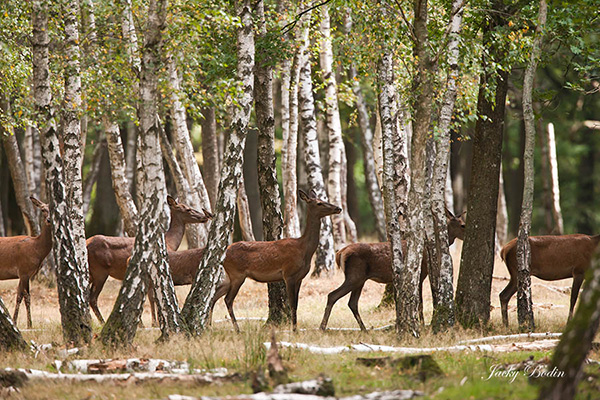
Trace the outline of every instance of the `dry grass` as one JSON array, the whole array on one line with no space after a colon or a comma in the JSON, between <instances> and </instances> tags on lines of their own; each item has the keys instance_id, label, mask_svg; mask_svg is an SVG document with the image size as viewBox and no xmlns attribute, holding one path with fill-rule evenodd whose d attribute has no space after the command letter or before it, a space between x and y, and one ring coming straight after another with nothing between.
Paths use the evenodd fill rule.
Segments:
<instances>
[{"instance_id":1,"label":"dry grass","mask_svg":"<svg viewBox=\"0 0 600 400\"><path fill-rule=\"evenodd\" d=\"M488 398L513 398L504 382L497 382L498 389L482 385L480 377L485 375L491 359L503 361L520 360L532 353L507 355L457 354L440 354L435 357L447 375L441 381L426 385L406 378L396 371L357 367L355 362L356 354L321 356L294 349L281 351L294 379L308 379L323 371L334 377L338 394L349 394L383 388L409 387L422 390L432 395L441 387L455 386L466 376L473 381L472 386L466 385L465 390L473 398L481 398L489 389ZM117 358L140 357L188 361L196 368L227 367L230 371L248 374L264 365L265 352L262 343L268 340L269 334L259 321L240 321L241 335L234 334L228 321L215 324L206 334L197 339L176 338L166 344L154 343L160 333L155 329L139 329L133 349L105 350L96 341L81 352L76 358ZM302 285L298 312L300 333L292 333L285 327L277 331L278 340L309 343L324 346L336 346L359 342L377 344L425 347L451 345L461 340L493 334L516 333L516 310L510 310L511 328L502 327L498 295L508 281L494 279L492 294L492 319L489 328L484 332L455 328L449 334L434 335L425 327L422 338L399 341L393 332L330 331L324 334L318 330L328 294L343 282L343 274L337 270L333 275L315 279L307 278ZM63 385L57 384L31 384L26 387L18 398L36 399L69 398L109 399L114 398L161 398L170 393L202 395L223 395L250 391L249 384L245 381L217 386L137 385L133 391L131 387L118 385L107 388L94 384ZM33 283L31 290L34 331L23 331L25 338L40 343L62 343L59 308L56 291ZM557 293L534 283L542 283L553 286L570 286L571 281L543 282L534 278L533 297L535 304L553 304L564 307L549 309L536 306L535 317L539 332L562 330L567 319L569 296ZM248 280L241 289L234 306L238 319L245 317L267 317L267 298L266 285ZM363 319L369 328L393 323L395 313L393 309L377 310L384 286L373 282L367 282L359 304ZM37 357L21 354L0 354L0 367L49 369L50 363L58 357L56 353L50 352ZM335 304L328 327L358 327L347 305L348 296ZM99 299L99 306L104 316L108 317L118 293L120 282L109 279ZM0 295L10 311L14 310L16 281L0 281ZM426 322L430 320L432 311L428 279L425 283L424 297ZM512 389L528 392L515 398L532 398L534 391L525 381ZM225 319L227 314L223 301L219 301L215 309L214 320ZM497 259L493 276L508 277L506 267ZM460 243L453 249L454 271L458 271ZM190 287L178 287L177 291L181 306ZM151 321L147 303L142 320L148 328ZM24 327L26 314L22 307L18 325ZM100 327L95 320L94 332L99 333ZM516 295L509 304L516 305ZM549 354L535 353L537 357ZM491 395L497 391L503 395ZM597 352L591 357L598 359Z\"/></svg>"}]
</instances>

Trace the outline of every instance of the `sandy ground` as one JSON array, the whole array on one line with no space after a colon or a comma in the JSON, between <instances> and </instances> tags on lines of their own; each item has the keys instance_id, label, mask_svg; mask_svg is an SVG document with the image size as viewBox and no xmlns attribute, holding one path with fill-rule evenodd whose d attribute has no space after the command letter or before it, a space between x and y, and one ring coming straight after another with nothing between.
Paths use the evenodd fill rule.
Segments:
<instances>
[{"instance_id":1,"label":"sandy ground","mask_svg":"<svg viewBox=\"0 0 600 400\"><path fill-rule=\"evenodd\" d=\"M568 313L569 295L556 293L545 286L562 288L571 286L571 279L551 282L543 281L533 277L532 286L535 316L539 331L544 331L548 327L563 326L566 321ZM343 283L343 273L337 269L333 274L314 279L308 276L303 282L300 294L298 314L299 326L306 328L318 328L327 299L327 294ZM32 308L33 327L60 323L59 305L56 289L49 289L34 281L31 285ZM234 308L238 319L245 317L267 317L267 285L247 280L241 289L235 301ZM392 322L394 318L394 310L376 310L384 289L383 285L370 281L365 286L359 303L361 315L367 327L384 325ZM501 323L500 307L498 295L508 282L508 273L504 264L500 259L496 258L491 300L492 308L492 323L499 327ZM329 323L329 327L358 327L347 305L348 295L335 305ZM118 294L120 282L109 278L99 298L99 308L106 319L109 315ZM13 314L18 280L0 281L0 296L11 313ZM430 320L432 312L431 294L428 279L424 282L424 308L426 321ZM451 249L454 263L455 284L458 277L458 272L462 243L458 240ZM221 299L215 307L214 320L227 319L227 313L224 303ZM514 330L516 323L516 294L511 300L509 307L509 315L511 326ZM177 287L177 292L181 308L189 290L189 286ZM23 329L26 324L26 311L22 303L18 324ZM146 301L143 319L146 326L150 326L150 308Z\"/></svg>"}]
</instances>

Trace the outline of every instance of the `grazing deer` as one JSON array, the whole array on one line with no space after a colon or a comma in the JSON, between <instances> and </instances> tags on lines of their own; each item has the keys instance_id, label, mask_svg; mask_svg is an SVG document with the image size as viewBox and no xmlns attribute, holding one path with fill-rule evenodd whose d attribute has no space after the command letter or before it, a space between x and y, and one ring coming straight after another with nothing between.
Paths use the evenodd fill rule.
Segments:
<instances>
[{"instance_id":1,"label":"grazing deer","mask_svg":"<svg viewBox=\"0 0 600 400\"><path fill-rule=\"evenodd\" d=\"M312 190L310 196L303 191L299 189L299 197L307 203L307 221L303 235L299 238L289 238L273 241L237 242L228 247L224 262L225 278L218 286L210 306L211 314L215 303L221 297L225 295L225 302L235 330L239 333L239 328L232 308L235 297L246 278L265 283L275 282L284 280L291 310L293 331L297 328L297 309L299 292L303 278L308 274L312 257L318 245L321 219L329 215L341 213L342 208L316 198L316 193Z\"/></svg>"},{"instance_id":2,"label":"grazing deer","mask_svg":"<svg viewBox=\"0 0 600 400\"><path fill-rule=\"evenodd\" d=\"M13 320L15 324L17 323L18 313L21 302L24 297L26 309L27 315L27 326L30 330L32 326L30 307L30 297L29 286L30 280L40 269L43 261L49 253L52 247L52 231L50 221L48 205L40 201L33 197L30 198L33 204L42 212L44 219L44 225L39 236L35 237L28 236L0 237L0 280L19 279L19 283L17 291L16 305Z\"/></svg>"},{"instance_id":3,"label":"grazing deer","mask_svg":"<svg viewBox=\"0 0 600 400\"><path fill-rule=\"evenodd\" d=\"M591 236L582 234L573 234L569 235L543 236L530 236L529 240L531 251L531 259L530 274L540 279L550 281L573 278L570 301L569 320L572 316L573 312L584 277L585 271L591 266L592 258L600 240L600 235ZM504 325L508 327L508 303L517 290L518 283L517 262L517 237L506 244L501 251L501 256L505 263L510 275L510 282L500 294L501 310Z\"/></svg>"},{"instance_id":4,"label":"grazing deer","mask_svg":"<svg viewBox=\"0 0 600 400\"><path fill-rule=\"evenodd\" d=\"M112 237L101 235L97 235L87 239L88 258L91 284L90 293L90 306L100 322L104 324L104 320L97 305L97 300L109 275L118 280L124 280L128 259L132 253L135 238L129 237ZM167 250L176 250L182 242L186 223L206 223L213 214L205 210L201 213L183 204L168 196L167 201L171 211L171 217L170 226L165 235ZM154 304L151 298L151 306Z\"/></svg>"},{"instance_id":5,"label":"grazing deer","mask_svg":"<svg viewBox=\"0 0 600 400\"><path fill-rule=\"evenodd\" d=\"M328 299L320 329L325 331L333 305L341 298L351 292L350 299L348 305L359 325L361 330L365 331L366 329L358 310L358 302L365 282L370 279L383 284L392 283L393 277L390 242L382 242L380 243L354 243L343 248L336 253L336 263L344 273L345 279L341 286L330 293ZM456 217L446 209L449 245L453 243L455 238L464 239L465 223L462 217L464 213ZM428 274L428 262L425 248L421 264L420 287L420 302L422 311L422 301L423 282ZM407 250L407 242L402 239L403 255Z\"/></svg>"}]
</instances>

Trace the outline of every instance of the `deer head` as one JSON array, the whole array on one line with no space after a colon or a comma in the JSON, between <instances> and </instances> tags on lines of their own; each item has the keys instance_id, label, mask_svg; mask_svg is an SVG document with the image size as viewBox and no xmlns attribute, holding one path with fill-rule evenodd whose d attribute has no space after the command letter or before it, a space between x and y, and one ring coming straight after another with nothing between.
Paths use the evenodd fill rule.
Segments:
<instances>
[{"instance_id":1,"label":"deer head","mask_svg":"<svg viewBox=\"0 0 600 400\"><path fill-rule=\"evenodd\" d=\"M464 239L465 229L466 226L463 217L466 212L464 212L457 216L455 216L446 208L446 212L448 231L448 237L450 246L454 242L455 238Z\"/></svg>"},{"instance_id":2,"label":"deer head","mask_svg":"<svg viewBox=\"0 0 600 400\"><path fill-rule=\"evenodd\" d=\"M205 223L214 216L209 212L203 209L203 213L201 213L185 205L186 204L178 203L172 196L167 196L167 201L171 211L171 219L179 219L182 223L186 224L191 223Z\"/></svg>"},{"instance_id":3,"label":"deer head","mask_svg":"<svg viewBox=\"0 0 600 400\"><path fill-rule=\"evenodd\" d=\"M299 191L299 195L302 200L306 202L308 207L317 217L321 218L329 215L341 213L342 209L341 208L330 203L324 201L317 198L314 190L310 190L310 196L300 189Z\"/></svg>"},{"instance_id":4,"label":"deer head","mask_svg":"<svg viewBox=\"0 0 600 400\"><path fill-rule=\"evenodd\" d=\"M46 224L50 224L50 220L49 209L48 205L44 203L32 196L31 195L30 199L35 207L37 207L42 213L44 217L45 221Z\"/></svg>"}]
</instances>

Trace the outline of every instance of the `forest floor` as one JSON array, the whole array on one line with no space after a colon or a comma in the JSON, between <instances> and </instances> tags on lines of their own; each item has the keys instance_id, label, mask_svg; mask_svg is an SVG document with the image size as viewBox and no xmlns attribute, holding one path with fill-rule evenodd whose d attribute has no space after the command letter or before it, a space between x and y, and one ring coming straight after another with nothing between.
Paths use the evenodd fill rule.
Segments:
<instances>
[{"instance_id":1,"label":"forest floor","mask_svg":"<svg viewBox=\"0 0 600 400\"><path fill-rule=\"evenodd\" d=\"M28 368L56 372L52 364L56 360L150 358L189 362L190 368L211 369L225 367L230 374L238 373L241 379L216 384L152 382L144 383L63 383L38 380L29 382L9 398L21 399L162 399L172 394L195 396L220 396L251 393L251 375L266 366L266 352L264 342L270 341L270 330L262 329L262 322L255 320L240 321L241 334L235 334L227 317L226 309L222 300L216 304L213 327L199 338L191 339L180 337L163 344L154 343L160 332L153 328L139 329L132 349L105 350L97 340L76 354L67 356L56 350L64 347L61 333L59 307L56 291L34 282L31 287L33 330L23 330L24 337L39 344L54 343L54 349L34 354L0 353L0 368ZM337 397L384 390L411 389L425 392L425 398L448 399L535 399L538 379L530 379L522 372L514 377L489 376L496 366L521 362L533 356L535 360L551 357L551 351L491 352L487 351L435 352L433 356L444 374L423 381L410 371L388 366L369 367L357 363L357 357L401 357L392 353L373 352L369 353L346 352L333 355L315 354L299 348L281 348L280 355L292 381L315 379L321 372L332 378ZM305 279L300 293L298 325L301 331L293 334L286 326L276 331L278 341L304 343L322 347L345 346L361 343L379 345L411 347L429 347L452 346L463 340L495 335L519 333L516 324L516 295L511 300L509 311L511 326L506 329L501 322L498 294L506 286L508 273L503 263L497 259L493 282L491 323L486 330L464 330L457 327L446 333L434 335L426 325L420 339L398 340L393 331L329 331L323 334L318 329L328 294L343 282L343 274L338 270L332 275ZM571 280L546 282L534 278L532 287L537 332L562 332L567 319L570 292L563 294L549 288L570 288ZM394 323L395 309L377 309L385 286L369 281L365 286L359 305L366 327L379 327ZM246 280L234 304L237 319L267 316L267 298L266 285ZM596 363L586 366L586 377L580 385L579 399L595 398L600 391L600 369ZM347 306L348 297L344 297L334 306L328 327L356 328L357 324ZM103 316L108 317L118 293L120 282L109 279L98 300ZM12 314L14 308L16 281L0 281L0 296ZM425 320L430 322L432 311L429 283L426 279L424 287ZM181 307L190 287L177 287ZM146 328L151 326L149 307L146 303L143 319ZM454 246L453 257L457 277L460 249ZM24 328L26 313L22 304L18 325ZM588 357L600 361L600 353L597 348ZM101 327L94 318L94 333L99 334ZM506 340L493 343L512 343Z\"/></svg>"}]
</instances>

